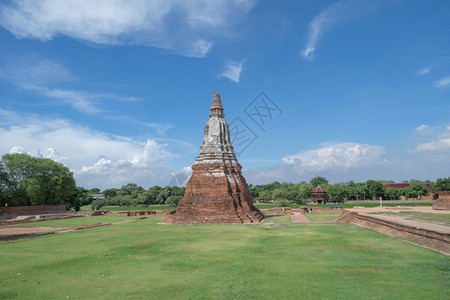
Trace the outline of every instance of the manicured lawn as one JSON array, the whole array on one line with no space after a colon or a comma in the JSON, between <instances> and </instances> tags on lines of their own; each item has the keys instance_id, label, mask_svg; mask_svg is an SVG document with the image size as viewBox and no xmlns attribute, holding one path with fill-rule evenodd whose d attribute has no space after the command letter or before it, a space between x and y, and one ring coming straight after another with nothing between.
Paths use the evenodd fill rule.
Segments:
<instances>
[{"instance_id":1,"label":"manicured lawn","mask_svg":"<svg viewBox=\"0 0 450 300\"><path fill-rule=\"evenodd\" d=\"M281 205L279 204L254 204L255 207L259 209L271 209L277 207L281 207ZM294 208L298 208L301 206L298 204L289 204L289 207ZM304 206L306 205L301 205Z\"/></svg>"},{"instance_id":2,"label":"manicured lawn","mask_svg":"<svg viewBox=\"0 0 450 300\"><path fill-rule=\"evenodd\" d=\"M102 206L100 210L120 211L129 211L148 210L167 210L176 209L176 207L163 205L151 205L147 206Z\"/></svg>"},{"instance_id":3,"label":"manicured lawn","mask_svg":"<svg viewBox=\"0 0 450 300\"><path fill-rule=\"evenodd\" d=\"M390 212L370 213L373 214L389 215L396 216L400 216L407 219L423 221L432 223L436 223L448 226L450 226L450 214L442 214L426 213L420 212L406 211L403 211L399 212Z\"/></svg>"},{"instance_id":4,"label":"manicured lawn","mask_svg":"<svg viewBox=\"0 0 450 300\"><path fill-rule=\"evenodd\" d=\"M150 216L146 219L124 224L108 226L8 243L0 244L0 299L231 299L235 298L246 299L264 298L273 299L450 299L450 258L444 255L371 230L344 223L310 224L291 224L287 215L279 217L268 216L263 223L248 225L170 225L158 224L165 216Z\"/></svg>"},{"instance_id":5,"label":"manicured lawn","mask_svg":"<svg viewBox=\"0 0 450 300\"><path fill-rule=\"evenodd\" d=\"M136 219L136 217L118 216L111 216L106 215L106 216L81 217L72 218L56 220L48 221L43 221L17 224L16 226L34 226L41 227L62 226L85 225L99 223L111 223L123 221L125 220Z\"/></svg>"},{"instance_id":6,"label":"manicured lawn","mask_svg":"<svg viewBox=\"0 0 450 300\"><path fill-rule=\"evenodd\" d=\"M176 209L176 207L164 205L149 205L147 206L104 206L100 208L100 210L119 211L131 211L150 210L167 210ZM82 212L91 212L91 205L85 205L80 208L81 213Z\"/></svg>"},{"instance_id":7,"label":"manicured lawn","mask_svg":"<svg viewBox=\"0 0 450 300\"><path fill-rule=\"evenodd\" d=\"M331 221L335 219L342 214L342 211L335 211L331 212L325 211L327 212L317 212L305 213L304 216L311 221Z\"/></svg>"}]
</instances>

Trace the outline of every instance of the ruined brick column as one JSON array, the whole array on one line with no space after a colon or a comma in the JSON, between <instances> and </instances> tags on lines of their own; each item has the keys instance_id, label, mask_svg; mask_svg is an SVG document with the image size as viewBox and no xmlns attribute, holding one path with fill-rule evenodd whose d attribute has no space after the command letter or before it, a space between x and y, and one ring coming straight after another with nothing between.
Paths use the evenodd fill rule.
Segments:
<instances>
[{"instance_id":1,"label":"ruined brick column","mask_svg":"<svg viewBox=\"0 0 450 300\"><path fill-rule=\"evenodd\" d=\"M205 127L203 141L200 152L192 168L192 174L186 186L185 196L178 206L175 213L168 216L163 222L168 223L248 223L259 222L265 217L253 204L253 200L249 193L247 183L241 172L241 167L236 158L230 140L229 128L224 118L222 103L218 93L214 92L212 105L210 111L209 120Z\"/></svg>"}]
</instances>

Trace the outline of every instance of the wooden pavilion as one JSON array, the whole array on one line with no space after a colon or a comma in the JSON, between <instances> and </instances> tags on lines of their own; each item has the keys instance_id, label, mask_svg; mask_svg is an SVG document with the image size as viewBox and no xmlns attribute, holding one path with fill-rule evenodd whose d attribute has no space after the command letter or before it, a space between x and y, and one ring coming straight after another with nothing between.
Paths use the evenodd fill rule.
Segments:
<instances>
[{"instance_id":1,"label":"wooden pavilion","mask_svg":"<svg viewBox=\"0 0 450 300\"><path fill-rule=\"evenodd\" d=\"M323 205L327 203L328 201L328 195L326 191L319 185L316 188L311 191L311 200L316 204Z\"/></svg>"}]
</instances>

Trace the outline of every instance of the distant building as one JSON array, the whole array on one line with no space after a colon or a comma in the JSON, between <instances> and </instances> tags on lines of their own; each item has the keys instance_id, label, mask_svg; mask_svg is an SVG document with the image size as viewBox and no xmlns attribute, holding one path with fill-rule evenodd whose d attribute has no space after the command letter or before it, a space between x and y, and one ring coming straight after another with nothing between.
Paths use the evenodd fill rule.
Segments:
<instances>
[{"instance_id":1,"label":"distant building","mask_svg":"<svg viewBox=\"0 0 450 300\"><path fill-rule=\"evenodd\" d=\"M320 185L311 191L311 200L316 204L323 205L327 203L328 199L328 194Z\"/></svg>"},{"instance_id":2,"label":"distant building","mask_svg":"<svg viewBox=\"0 0 450 300\"><path fill-rule=\"evenodd\" d=\"M105 198L103 194L94 194L91 196L93 200L104 200Z\"/></svg>"},{"instance_id":3,"label":"distant building","mask_svg":"<svg viewBox=\"0 0 450 300\"><path fill-rule=\"evenodd\" d=\"M383 185L387 188L406 188L412 185L408 182L405 183L386 183Z\"/></svg>"},{"instance_id":4,"label":"distant building","mask_svg":"<svg viewBox=\"0 0 450 300\"><path fill-rule=\"evenodd\" d=\"M406 188L412 185L408 182L405 183L386 183L383 185L387 188ZM431 191L431 187L429 183L423 183L429 192Z\"/></svg>"}]
</instances>

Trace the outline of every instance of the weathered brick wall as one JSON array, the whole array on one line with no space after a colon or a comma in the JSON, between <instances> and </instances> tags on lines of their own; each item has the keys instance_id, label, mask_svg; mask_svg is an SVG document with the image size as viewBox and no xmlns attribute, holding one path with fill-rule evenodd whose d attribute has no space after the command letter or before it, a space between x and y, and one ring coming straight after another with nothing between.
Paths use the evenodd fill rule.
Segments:
<instances>
[{"instance_id":1,"label":"weathered brick wall","mask_svg":"<svg viewBox=\"0 0 450 300\"><path fill-rule=\"evenodd\" d=\"M438 210L450 210L450 191L437 191L438 199L436 199L433 205L433 209Z\"/></svg>"},{"instance_id":2,"label":"weathered brick wall","mask_svg":"<svg viewBox=\"0 0 450 300\"><path fill-rule=\"evenodd\" d=\"M336 221L343 222L352 223L381 232L382 233L393 236L401 237L408 240L411 240L417 243L433 249L437 250L446 254L450 254L450 234L416 227L409 226L368 215L345 211L344 214Z\"/></svg>"},{"instance_id":3,"label":"weathered brick wall","mask_svg":"<svg viewBox=\"0 0 450 300\"><path fill-rule=\"evenodd\" d=\"M0 207L0 216L13 216L30 215L53 214L65 213L66 209L65 205L42 205L38 206L16 206Z\"/></svg>"}]
</instances>

